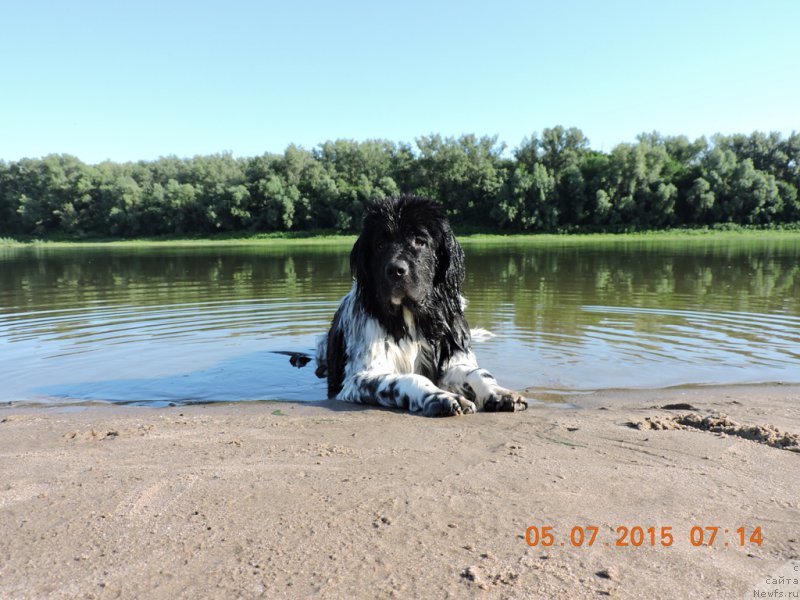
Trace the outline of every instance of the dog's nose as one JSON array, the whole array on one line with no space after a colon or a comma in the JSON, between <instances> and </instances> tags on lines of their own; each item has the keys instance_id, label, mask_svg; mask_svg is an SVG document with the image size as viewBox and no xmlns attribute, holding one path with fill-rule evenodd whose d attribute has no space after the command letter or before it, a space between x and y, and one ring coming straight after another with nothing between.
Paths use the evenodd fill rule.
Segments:
<instances>
[{"instance_id":1,"label":"dog's nose","mask_svg":"<svg viewBox=\"0 0 800 600\"><path fill-rule=\"evenodd\" d=\"M388 278L392 280L396 280L400 279L404 277L408 271L409 266L407 262L403 260L398 260L390 262L387 266L386 271Z\"/></svg>"}]
</instances>

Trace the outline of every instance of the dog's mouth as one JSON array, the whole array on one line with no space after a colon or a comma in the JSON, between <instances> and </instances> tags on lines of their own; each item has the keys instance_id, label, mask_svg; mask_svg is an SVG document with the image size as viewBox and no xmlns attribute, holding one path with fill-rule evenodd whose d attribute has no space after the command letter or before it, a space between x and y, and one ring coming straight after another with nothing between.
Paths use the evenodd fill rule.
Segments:
<instances>
[{"instance_id":1,"label":"dog's mouth","mask_svg":"<svg viewBox=\"0 0 800 600\"><path fill-rule=\"evenodd\" d=\"M403 307L413 311L417 310L425 303L425 298L418 295L413 289L409 289L401 286L396 286L391 289L388 296L389 305L393 311L397 311Z\"/></svg>"},{"instance_id":2,"label":"dog's mouth","mask_svg":"<svg viewBox=\"0 0 800 600\"><path fill-rule=\"evenodd\" d=\"M396 307L401 305L403 301L408 295L406 288L401 284L395 284L391 289L389 295L389 300L392 305Z\"/></svg>"},{"instance_id":3,"label":"dog's mouth","mask_svg":"<svg viewBox=\"0 0 800 600\"><path fill-rule=\"evenodd\" d=\"M411 282L407 281L396 281L387 285L384 297L393 308L397 309L402 306L411 307L417 305L420 300L420 289Z\"/></svg>"}]
</instances>

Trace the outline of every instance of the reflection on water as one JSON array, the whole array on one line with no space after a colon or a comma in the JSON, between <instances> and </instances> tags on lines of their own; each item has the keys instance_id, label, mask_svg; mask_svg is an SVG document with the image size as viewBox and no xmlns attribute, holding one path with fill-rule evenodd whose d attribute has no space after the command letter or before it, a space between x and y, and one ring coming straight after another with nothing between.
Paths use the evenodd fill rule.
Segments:
<instances>
[{"instance_id":1,"label":"reflection on water","mask_svg":"<svg viewBox=\"0 0 800 600\"><path fill-rule=\"evenodd\" d=\"M254 247L108 249L0 248L0 402L65 402L108 401L145 403L269 399L316 400L324 398L325 388L309 368L294 370L277 350L311 351L316 335L325 330L339 300L351 285L346 247L297 247L277 249ZM800 239L796 241L659 243L466 246L468 273L465 286L470 324L492 330L497 336L475 346L481 362L509 386L543 391L670 386L684 384L800 381Z\"/></svg>"}]
</instances>

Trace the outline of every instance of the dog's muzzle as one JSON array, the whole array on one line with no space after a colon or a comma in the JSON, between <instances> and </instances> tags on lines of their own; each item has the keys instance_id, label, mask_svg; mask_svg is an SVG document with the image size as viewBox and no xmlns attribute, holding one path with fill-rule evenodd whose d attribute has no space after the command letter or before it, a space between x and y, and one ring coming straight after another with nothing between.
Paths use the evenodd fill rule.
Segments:
<instances>
[{"instance_id":1,"label":"dog's muzzle","mask_svg":"<svg viewBox=\"0 0 800 600\"><path fill-rule=\"evenodd\" d=\"M393 305L400 305L403 299L407 294L407 280L409 272L409 265L407 261L400 259L396 259L389 262L385 270L385 276L391 288L390 300Z\"/></svg>"}]
</instances>

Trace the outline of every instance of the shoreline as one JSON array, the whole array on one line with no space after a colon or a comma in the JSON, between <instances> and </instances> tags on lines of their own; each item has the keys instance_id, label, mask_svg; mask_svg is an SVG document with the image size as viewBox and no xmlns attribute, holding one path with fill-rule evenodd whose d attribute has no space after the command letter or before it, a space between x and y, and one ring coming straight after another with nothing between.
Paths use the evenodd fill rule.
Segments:
<instances>
[{"instance_id":1,"label":"shoreline","mask_svg":"<svg viewBox=\"0 0 800 600\"><path fill-rule=\"evenodd\" d=\"M486 414L440 419L338 403L235 403L159 408L96 406L76 410L0 408L0 554L0 597L25 598L197 597L378 598L459 597L493 598L658 597L749 597L771 576L800 558L800 454L738 437L693 429L637 429L630 424L687 414L725 414L738 423L773 427L791 435L800 434L800 385L754 385L649 390L612 390L566 397L572 406L538 404L519 414ZM621 529L655 528L653 542L618 547ZM694 547L691 528L720 527L716 544ZM530 546L525 536L552 526L553 546ZM597 527L597 542L576 547L572 539L590 526ZM661 545L663 528L668 527L675 543ZM764 539L758 544L750 539L758 527ZM659 408L676 404L693 410ZM736 529L746 528L742 545Z\"/></svg>"},{"instance_id":2,"label":"shoreline","mask_svg":"<svg viewBox=\"0 0 800 600\"><path fill-rule=\"evenodd\" d=\"M456 234L459 241L467 245L508 243L533 245L553 243L566 244L664 242L674 241L678 242L725 241L733 240L746 241L767 241L800 240L800 223L789 227L774 229L754 229L741 227L732 229L687 228L619 233L552 233L498 232L481 233L470 231ZM324 246L353 244L356 234L321 232L276 232L256 234L224 234L205 236L178 236L134 238L130 239L32 239L0 238L0 248L18 248L125 247L239 246L248 245L273 246Z\"/></svg>"}]
</instances>

